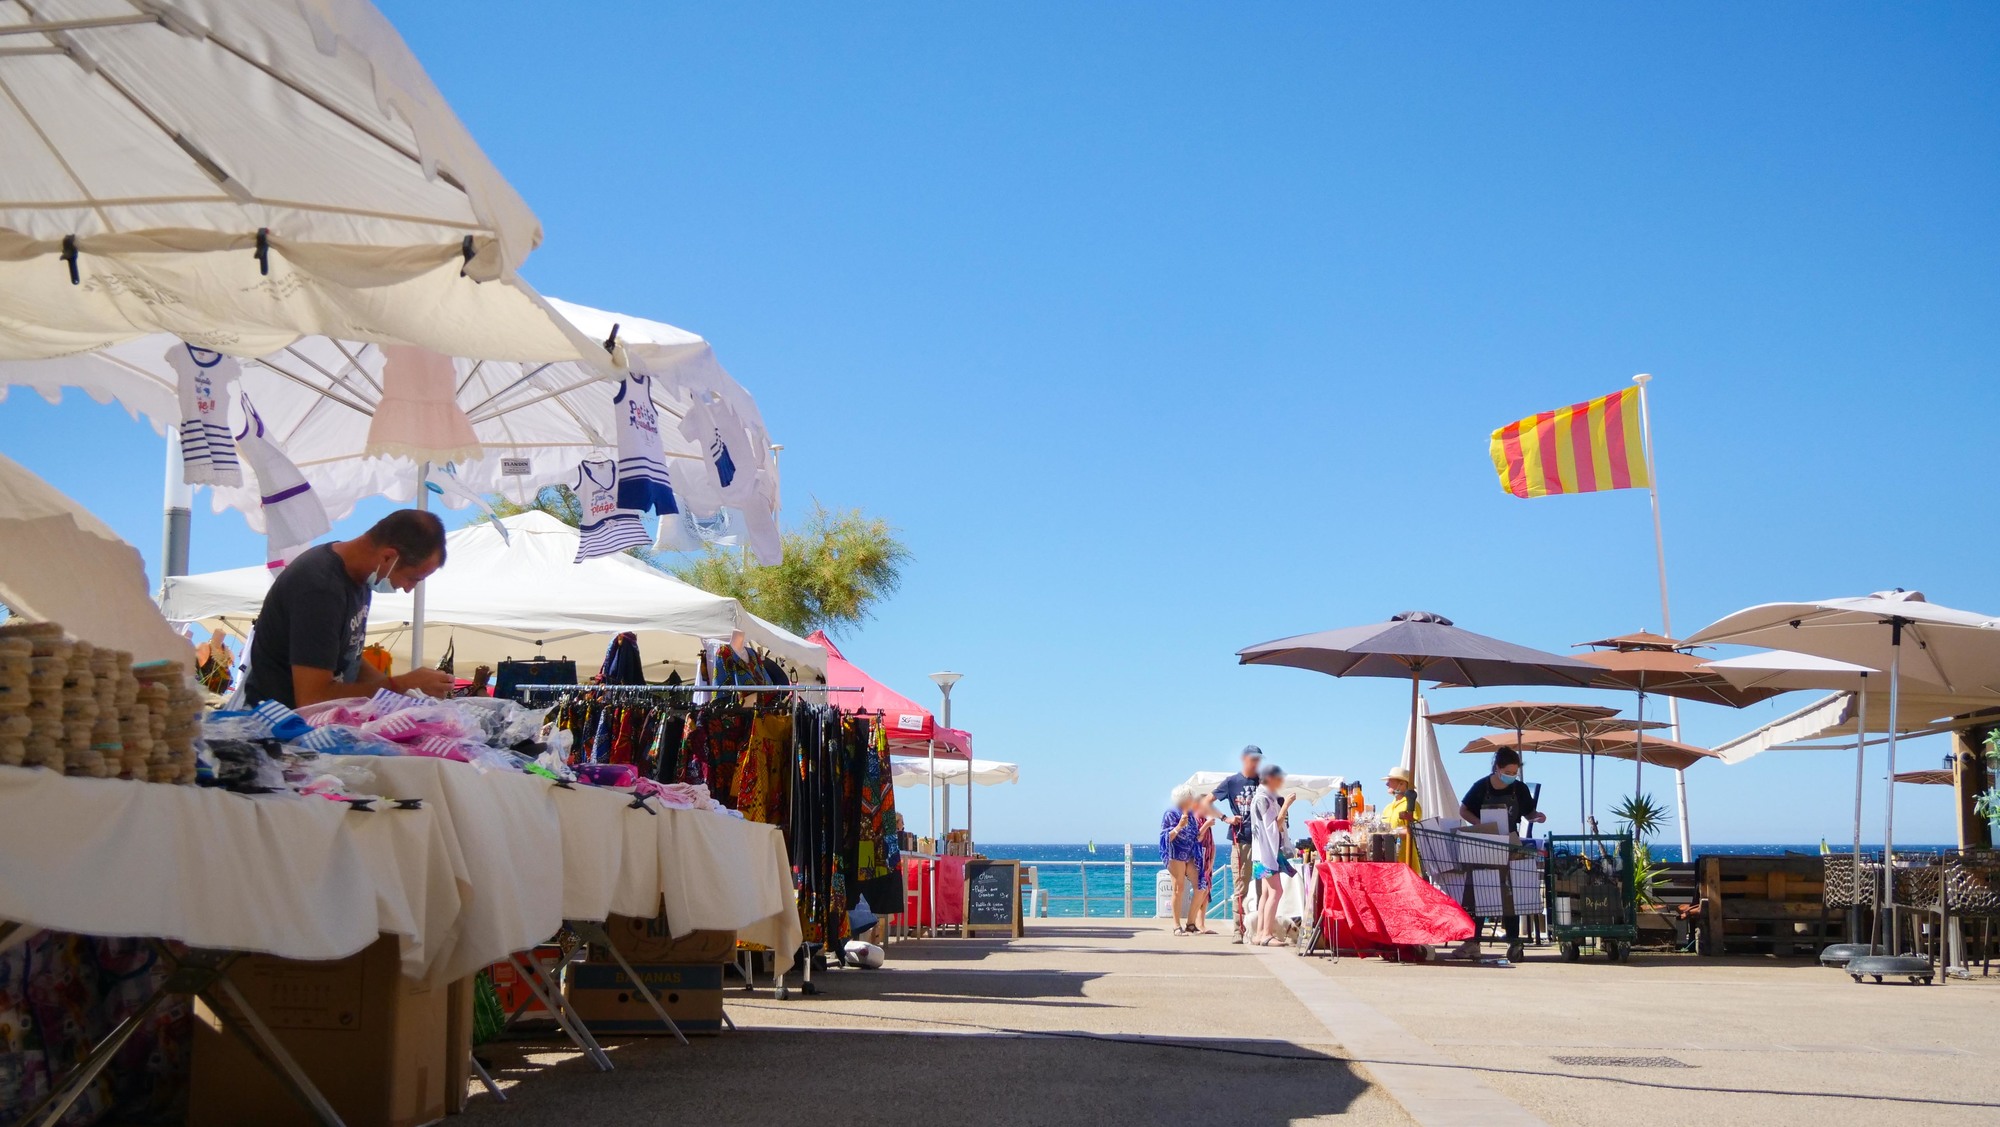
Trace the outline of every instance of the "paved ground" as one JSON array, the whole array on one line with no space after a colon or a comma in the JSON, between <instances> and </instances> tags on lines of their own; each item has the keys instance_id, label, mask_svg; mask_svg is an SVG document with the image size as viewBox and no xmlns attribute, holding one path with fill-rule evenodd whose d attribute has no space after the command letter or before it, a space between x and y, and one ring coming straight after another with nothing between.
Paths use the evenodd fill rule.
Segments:
<instances>
[{"instance_id":1,"label":"paved ground","mask_svg":"<svg viewBox=\"0 0 2000 1127\"><path fill-rule=\"evenodd\" d=\"M1176 938L1147 923L1041 921L1029 939L898 943L885 970L823 975L818 996L728 995L740 1032L683 1046L646 1037L609 1044L618 1071L601 1075L558 1046L509 1044L491 1051L510 1103L478 1097L462 1123L529 1127L605 1122L884 1124L1079 1124L1126 1127L1217 1115L1243 1127L1305 1123L1592 1127L1628 1122L1820 1127L1881 1123L1996 1124L2000 1110L2000 977L1928 987L1855 985L1837 972L1795 961L1636 955L1627 966L1533 954L1512 968L1299 958L1289 951L1232 947L1222 937ZM1650 1063L1560 1062L1557 1057L1659 1058Z\"/></svg>"},{"instance_id":2,"label":"paved ground","mask_svg":"<svg viewBox=\"0 0 2000 1127\"><path fill-rule=\"evenodd\" d=\"M1246 950L1218 937L1179 939L1150 926L1089 926L1051 927L1021 941L979 940L896 944L883 971L840 971L821 977L822 994L783 1001L732 992L727 1006L740 1031L682 1047L665 1039L633 1039L608 1045L619 1070L598 1075L574 1055L548 1046L499 1045L492 1054L511 1101L502 1106L480 1096L460 1123L520 1126L667 1122L948 1127L955 1124L1078 1124L1093 1127L1150 1127L1191 1117L1252 1127L1292 1124L1404 1125L1414 1122L1347 1062L1320 1022Z\"/></svg>"},{"instance_id":3,"label":"paved ground","mask_svg":"<svg viewBox=\"0 0 2000 1127\"><path fill-rule=\"evenodd\" d=\"M1623 1121L1817 1127L1891 1123L1993 1125L2000 1117L2000 975L1937 986L1857 985L1841 973L1797 960L1635 954L1629 966L1588 959L1571 965L1531 951L1527 960L1510 968L1463 965L1396 965L1377 960L1305 960L1352 995L1421 1037L1454 1065L1465 1068L1551 1124L1590 1127ZM1562 1063L1557 1056L1666 1058L1687 1068Z\"/></svg>"}]
</instances>

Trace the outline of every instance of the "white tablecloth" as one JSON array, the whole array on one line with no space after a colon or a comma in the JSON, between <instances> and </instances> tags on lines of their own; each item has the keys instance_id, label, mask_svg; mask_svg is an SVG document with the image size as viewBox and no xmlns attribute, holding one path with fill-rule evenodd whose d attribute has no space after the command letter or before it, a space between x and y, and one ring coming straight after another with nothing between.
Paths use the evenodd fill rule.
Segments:
<instances>
[{"instance_id":1,"label":"white tablecloth","mask_svg":"<svg viewBox=\"0 0 2000 1127\"><path fill-rule=\"evenodd\" d=\"M601 922L612 913L647 918L664 910L675 937L699 930L734 930L743 941L765 944L778 952L780 971L787 969L802 937L789 862L780 829L715 812L663 808L656 800L648 803L656 814L634 808L629 793L580 787L552 790L561 824L565 918Z\"/></svg>"},{"instance_id":2,"label":"white tablecloth","mask_svg":"<svg viewBox=\"0 0 2000 1127\"><path fill-rule=\"evenodd\" d=\"M347 829L375 881L378 930L401 938L402 970L406 976L439 984L447 983L441 958L456 932L461 911L472 890L452 867L452 843L446 836L443 812L428 807L415 810L378 807L372 811L354 811L347 816Z\"/></svg>"},{"instance_id":3,"label":"white tablecloth","mask_svg":"<svg viewBox=\"0 0 2000 1127\"><path fill-rule=\"evenodd\" d=\"M422 810L350 811L344 804L286 795L248 797L211 789L60 776L40 769L0 767L0 919L78 933L172 938L200 946L259 951L300 959L337 959L362 950L381 932L401 936L404 973L436 983L452 981L549 938L565 919L602 920L613 914L649 917L664 907L675 934L725 929L776 951L782 972L802 939L788 855L779 828L708 811L633 809L628 794L585 787L559 788L543 778L421 757L328 757L326 763L368 767L384 797L424 799Z\"/></svg>"},{"instance_id":4,"label":"white tablecloth","mask_svg":"<svg viewBox=\"0 0 2000 1127\"><path fill-rule=\"evenodd\" d=\"M664 831L660 839L661 884L669 926L677 937L696 930L735 930L740 941L763 944L776 952L778 974L788 971L803 936L789 859L779 827L703 811L667 810L661 816Z\"/></svg>"},{"instance_id":5,"label":"white tablecloth","mask_svg":"<svg viewBox=\"0 0 2000 1127\"><path fill-rule=\"evenodd\" d=\"M462 905L448 933L424 938L431 981L453 981L550 938L561 925L564 874L560 831L551 782L537 776L502 771L482 772L467 764L427 757L328 757L329 763L364 766L376 774L375 791L391 799L420 798L442 823L445 864L461 891ZM427 879L417 873L418 858L404 858L406 881ZM427 858L422 867L427 874L432 868Z\"/></svg>"},{"instance_id":6,"label":"white tablecloth","mask_svg":"<svg viewBox=\"0 0 2000 1127\"><path fill-rule=\"evenodd\" d=\"M346 824L351 816L344 804L288 795L244 796L213 789L59 775L39 768L0 767L0 918L47 929L106 936L167 938L203 947L264 952L300 959L341 959L370 945L379 931L377 883Z\"/></svg>"}]
</instances>

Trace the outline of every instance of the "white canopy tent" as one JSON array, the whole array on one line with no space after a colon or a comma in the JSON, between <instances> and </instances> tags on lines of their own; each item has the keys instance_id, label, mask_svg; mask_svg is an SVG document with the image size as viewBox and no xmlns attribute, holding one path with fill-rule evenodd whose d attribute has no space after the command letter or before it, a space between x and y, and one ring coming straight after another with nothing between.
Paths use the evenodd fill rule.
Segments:
<instances>
[{"instance_id":1,"label":"white canopy tent","mask_svg":"<svg viewBox=\"0 0 2000 1127\"><path fill-rule=\"evenodd\" d=\"M904 758L891 758L892 785L900 787L967 785L968 773L972 784L988 786L1018 783L1020 769L1017 764L977 759L971 761L937 760L934 771L926 769L926 761Z\"/></svg>"},{"instance_id":2,"label":"white canopy tent","mask_svg":"<svg viewBox=\"0 0 2000 1127\"><path fill-rule=\"evenodd\" d=\"M447 564L429 580L426 616L433 646L451 645L459 671L505 659L567 656L577 661L580 675L592 674L612 636L622 631L635 632L649 677L661 678L671 669L691 680L703 639L729 639L735 634L811 679L824 675L825 653L821 648L749 613L736 600L703 592L622 553L574 563L579 533L543 512L529 512L505 518L511 543L488 523L470 525L447 535ZM262 565L167 580L162 607L169 620L194 621L247 635L270 584L270 572ZM391 649L399 669L408 668L412 595L374 595L368 638Z\"/></svg>"},{"instance_id":3,"label":"white canopy tent","mask_svg":"<svg viewBox=\"0 0 2000 1127\"><path fill-rule=\"evenodd\" d=\"M1293 795L1309 804L1318 802L1322 798L1340 788L1345 780L1340 776L1298 775L1287 774L1279 793L1283 795ZM1231 772L1215 771L1200 771L1189 777L1184 784L1200 795L1212 794L1215 788L1228 778Z\"/></svg>"},{"instance_id":4,"label":"white canopy tent","mask_svg":"<svg viewBox=\"0 0 2000 1127\"><path fill-rule=\"evenodd\" d=\"M105 648L130 652L137 662L176 660L193 670L193 649L151 605L143 561L138 552L92 514L25 468L0 455L0 603L26 618L60 623L74 636Z\"/></svg>"},{"instance_id":5,"label":"white canopy tent","mask_svg":"<svg viewBox=\"0 0 2000 1127\"><path fill-rule=\"evenodd\" d=\"M482 152L390 24L367 0L45 0L0 6L0 225L1 359L65 356L160 331L239 357L270 355L304 334L425 345L446 354L589 362L592 346L514 276L541 236L537 219Z\"/></svg>"}]
</instances>

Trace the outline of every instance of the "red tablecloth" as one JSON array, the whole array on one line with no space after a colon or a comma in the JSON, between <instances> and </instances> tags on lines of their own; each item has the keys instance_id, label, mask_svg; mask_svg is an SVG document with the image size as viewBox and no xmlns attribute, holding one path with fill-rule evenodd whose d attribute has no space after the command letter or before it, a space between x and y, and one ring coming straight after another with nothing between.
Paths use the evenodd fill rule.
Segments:
<instances>
[{"instance_id":1,"label":"red tablecloth","mask_svg":"<svg viewBox=\"0 0 2000 1127\"><path fill-rule=\"evenodd\" d=\"M910 902L908 914L911 925L928 925L930 921L930 880L935 865L938 876L936 893L937 913L941 925L956 925L963 919L965 857L947 856L935 862L929 859L905 858L903 862L906 894Z\"/></svg>"},{"instance_id":2,"label":"red tablecloth","mask_svg":"<svg viewBox=\"0 0 2000 1127\"><path fill-rule=\"evenodd\" d=\"M1317 852L1323 856L1327 853L1328 842L1333 833L1351 829L1351 820L1327 817L1309 820L1307 824L1308 832Z\"/></svg>"},{"instance_id":3,"label":"red tablecloth","mask_svg":"<svg viewBox=\"0 0 2000 1127\"><path fill-rule=\"evenodd\" d=\"M1464 910L1402 863L1323 863L1319 865L1327 938L1343 949L1363 950L1453 943L1473 936L1476 927Z\"/></svg>"}]
</instances>

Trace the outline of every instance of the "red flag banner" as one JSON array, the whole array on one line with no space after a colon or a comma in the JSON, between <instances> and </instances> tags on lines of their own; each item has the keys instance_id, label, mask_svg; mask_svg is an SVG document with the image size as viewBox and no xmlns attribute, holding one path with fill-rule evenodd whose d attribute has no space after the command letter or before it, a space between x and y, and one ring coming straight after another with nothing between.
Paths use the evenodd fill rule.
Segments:
<instances>
[{"instance_id":1,"label":"red flag banner","mask_svg":"<svg viewBox=\"0 0 2000 1127\"><path fill-rule=\"evenodd\" d=\"M1492 432L1489 449L1503 488L1517 497L1527 498L1561 494L1649 487L1640 413L1638 387L1631 387L1599 398L1524 418Z\"/></svg>"}]
</instances>

